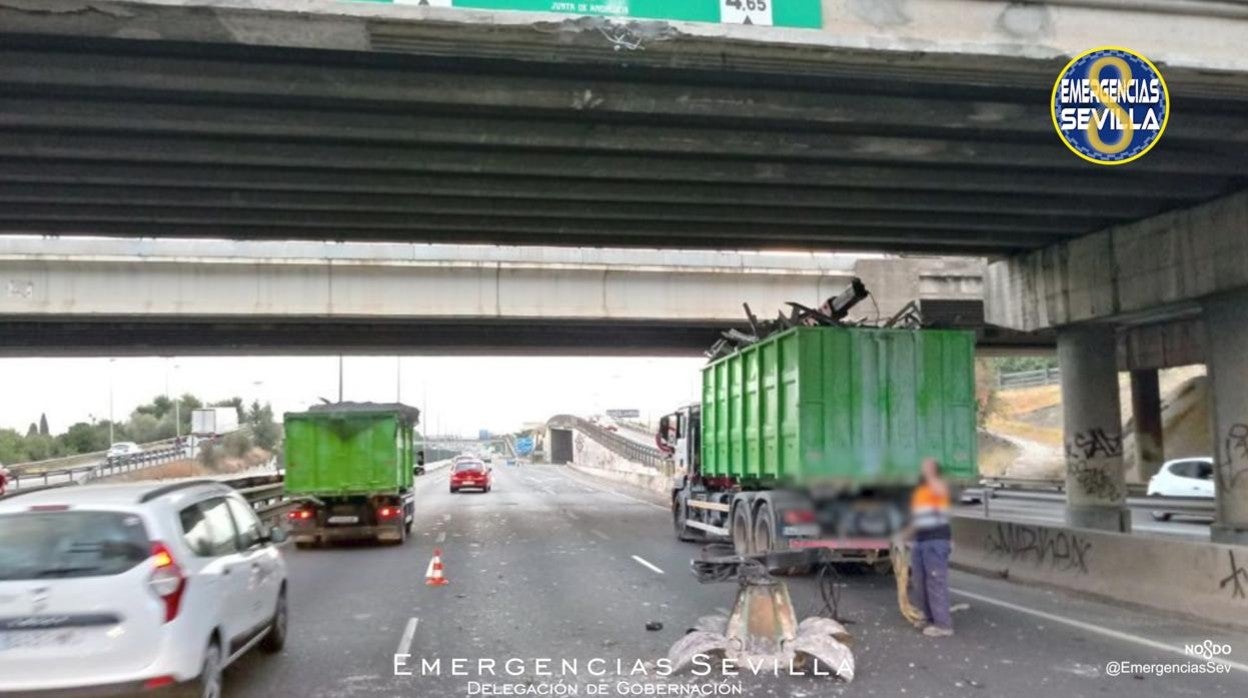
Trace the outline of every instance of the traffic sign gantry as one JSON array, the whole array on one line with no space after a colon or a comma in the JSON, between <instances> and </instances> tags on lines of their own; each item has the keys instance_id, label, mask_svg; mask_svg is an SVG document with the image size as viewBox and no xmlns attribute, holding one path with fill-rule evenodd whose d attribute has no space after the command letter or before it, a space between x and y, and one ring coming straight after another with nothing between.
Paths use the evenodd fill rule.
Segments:
<instances>
[{"instance_id":1,"label":"traffic sign gantry","mask_svg":"<svg viewBox=\"0 0 1248 698\"><path fill-rule=\"evenodd\" d=\"M441 7L464 9L542 12L647 19L814 28L821 27L821 11L820 0L345 0L353 2Z\"/></svg>"}]
</instances>

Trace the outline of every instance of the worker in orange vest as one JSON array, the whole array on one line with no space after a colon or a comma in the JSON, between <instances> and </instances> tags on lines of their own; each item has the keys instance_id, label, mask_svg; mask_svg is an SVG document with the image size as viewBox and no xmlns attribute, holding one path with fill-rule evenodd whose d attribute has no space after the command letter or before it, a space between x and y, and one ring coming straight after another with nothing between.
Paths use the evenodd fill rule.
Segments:
<instances>
[{"instance_id":1,"label":"worker in orange vest","mask_svg":"<svg viewBox=\"0 0 1248 698\"><path fill-rule=\"evenodd\" d=\"M912 494L909 532L914 542L911 560L911 580L914 604L924 615L924 621L921 625L923 634L930 637L945 637L953 634L948 585L949 561L951 551L950 494L948 485L942 477L939 462L933 458L925 458L921 464L922 481Z\"/></svg>"}]
</instances>

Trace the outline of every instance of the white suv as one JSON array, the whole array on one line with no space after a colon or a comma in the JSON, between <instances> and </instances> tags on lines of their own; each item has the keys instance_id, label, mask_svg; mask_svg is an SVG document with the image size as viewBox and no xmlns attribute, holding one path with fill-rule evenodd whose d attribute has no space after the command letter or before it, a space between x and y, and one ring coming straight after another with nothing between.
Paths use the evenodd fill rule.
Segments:
<instances>
[{"instance_id":1,"label":"white suv","mask_svg":"<svg viewBox=\"0 0 1248 698\"><path fill-rule=\"evenodd\" d=\"M282 649L287 633L286 564L275 544L286 538L281 530L264 527L241 495L222 484L209 481L184 481L173 484L136 484L63 487L10 495L0 500L0 696L109 695L165 688L205 698L221 696L221 670L255 645L274 653Z\"/></svg>"}]
</instances>

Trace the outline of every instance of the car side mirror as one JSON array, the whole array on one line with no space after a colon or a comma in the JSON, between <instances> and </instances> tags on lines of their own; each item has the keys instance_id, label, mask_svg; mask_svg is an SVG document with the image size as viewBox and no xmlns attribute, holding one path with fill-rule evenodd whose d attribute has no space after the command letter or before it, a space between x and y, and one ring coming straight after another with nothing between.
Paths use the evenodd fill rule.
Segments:
<instances>
[{"instance_id":1,"label":"car side mirror","mask_svg":"<svg viewBox=\"0 0 1248 698\"><path fill-rule=\"evenodd\" d=\"M268 542L277 545L283 543L289 538L286 530L279 526L272 526L269 530L267 538Z\"/></svg>"}]
</instances>

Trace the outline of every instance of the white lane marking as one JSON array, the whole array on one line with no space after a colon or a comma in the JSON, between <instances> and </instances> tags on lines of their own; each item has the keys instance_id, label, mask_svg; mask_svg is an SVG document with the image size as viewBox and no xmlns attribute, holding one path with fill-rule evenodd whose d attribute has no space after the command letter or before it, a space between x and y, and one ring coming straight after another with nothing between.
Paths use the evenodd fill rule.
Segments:
<instances>
[{"instance_id":1,"label":"white lane marking","mask_svg":"<svg viewBox=\"0 0 1248 698\"><path fill-rule=\"evenodd\" d=\"M952 593L989 604L1027 614L1049 621L1066 625L1099 635L1183 656L1193 661L1202 661L1188 654L1184 649L1146 638L1034 609L970 592L951 588ZM1248 664L1216 657L1212 660L1239 671L1248 673Z\"/></svg>"},{"instance_id":2,"label":"white lane marking","mask_svg":"<svg viewBox=\"0 0 1248 698\"><path fill-rule=\"evenodd\" d=\"M669 511L669 508L625 494L612 490L603 489L579 479L579 478L571 476L566 473L561 473L563 476L601 493L611 494L659 509L665 511Z\"/></svg>"},{"instance_id":3,"label":"white lane marking","mask_svg":"<svg viewBox=\"0 0 1248 698\"><path fill-rule=\"evenodd\" d=\"M631 555L632 559L644 566L659 574L665 574L663 570L642 558L636 555Z\"/></svg>"},{"instance_id":4,"label":"white lane marking","mask_svg":"<svg viewBox=\"0 0 1248 698\"><path fill-rule=\"evenodd\" d=\"M410 651L419 622L418 618L414 617L409 619L403 634L400 639L396 654L401 655L410 655Z\"/></svg>"},{"instance_id":5,"label":"white lane marking","mask_svg":"<svg viewBox=\"0 0 1248 698\"><path fill-rule=\"evenodd\" d=\"M609 536L602 532L595 529L589 529L590 533L604 540L610 540Z\"/></svg>"},{"instance_id":6,"label":"white lane marking","mask_svg":"<svg viewBox=\"0 0 1248 698\"><path fill-rule=\"evenodd\" d=\"M447 531L440 531L436 539L437 543L444 543L446 539L447 535Z\"/></svg>"},{"instance_id":7,"label":"white lane marking","mask_svg":"<svg viewBox=\"0 0 1248 698\"><path fill-rule=\"evenodd\" d=\"M573 520L579 520L579 517L574 513L570 511L564 511L565 515L569 518Z\"/></svg>"}]
</instances>

